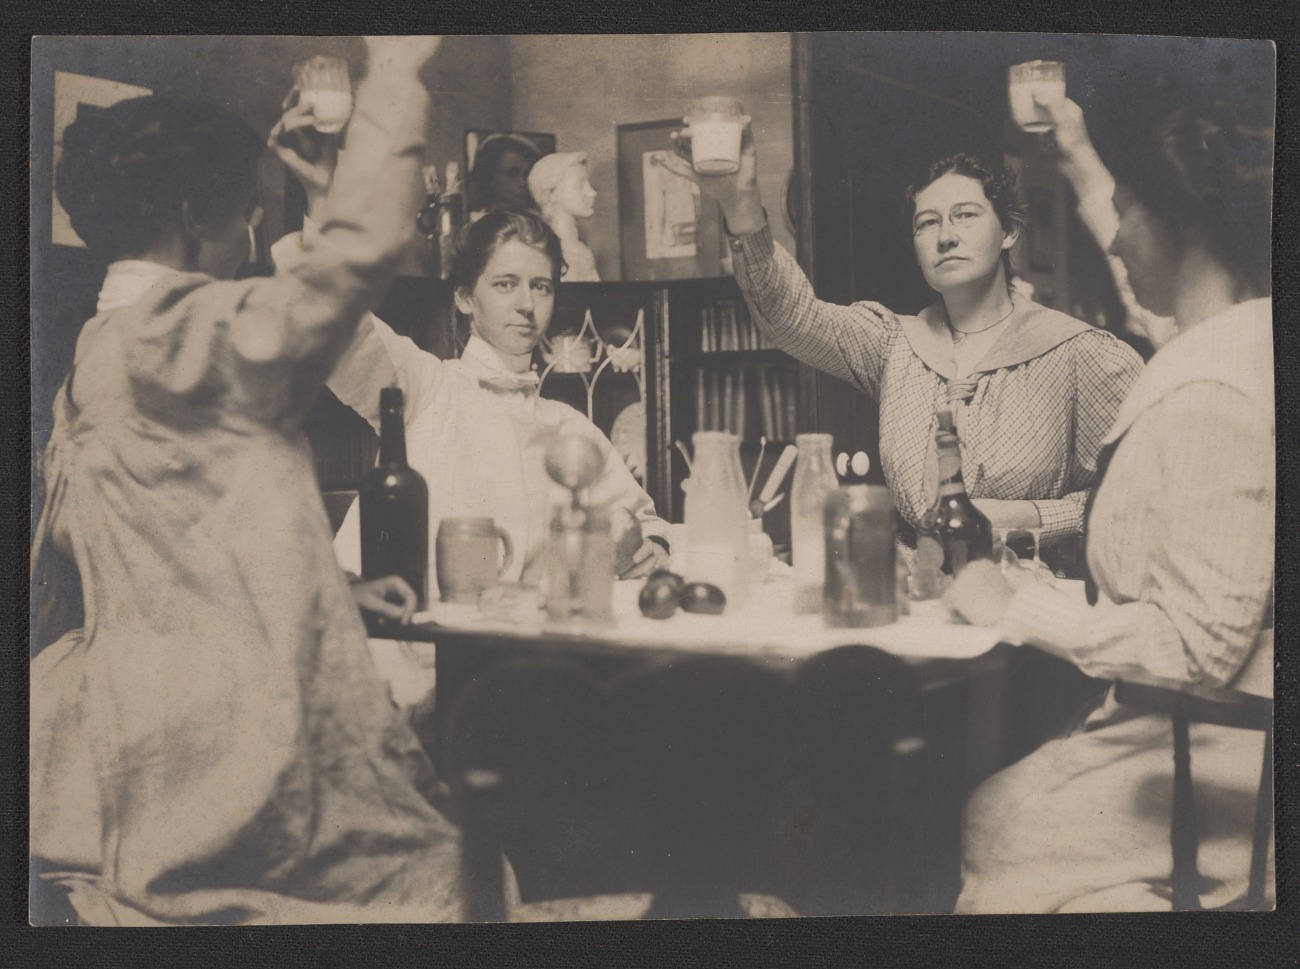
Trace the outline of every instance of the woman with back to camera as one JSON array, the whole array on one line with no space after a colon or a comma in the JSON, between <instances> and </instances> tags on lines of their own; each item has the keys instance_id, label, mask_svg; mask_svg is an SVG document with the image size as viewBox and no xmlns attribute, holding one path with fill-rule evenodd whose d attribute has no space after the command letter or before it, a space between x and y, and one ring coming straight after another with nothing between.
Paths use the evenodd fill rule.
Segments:
<instances>
[{"instance_id":1,"label":"woman with back to camera","mask_svg":"<svg viewBox=\"0 0 1300 969\"><path fill-rule=\"evenodd\" d=\"M678 134L679 153L667 163L722 205L737 280L760 327L777 346L811 366L853 384L878 402L882 469L896 505L908 525L915 527L937 496L936 411L951 408L961 439L965 485L976 505L999 528L1041 528L1044 548L1081 534L1084 504L1095 473L1099 443L1142 365L1137 355L1109 334L1026 299L1008 286L1008 254L1025 222L1010 171L963 152L933 161L907 189L906 200L915 256L927 283L941 298L916 316L900 316L873 302L841 306L818 300L794 259L772 240L757 185L757 153L751 129L745 126L739 171L732 175L699 175L689 165L689 129Z\"/></svg>"},{"instance_id":2,"label":"woman with back to camera","mask_svg":"<svg viewBox=\"0 0 1300 969\"><path fill-rule=\"evenodd\" d=\"M274 277L233 281L257 219L256 168L262 140L243 122L210 105L148 96L80 116L65 132L57 189L79 235L112 264L56 405L55 429L45 456L47 500L35 547L49 537L74 557L86 592L86 627L39 652L31 666L31 850L43 883L64 888L81 922L101 924L443 920L456 918L457 834L423 797L433 778L416 738L392 711L366 651L364 629L335 558L301 423L324 378L394 274L408 236L405 221L419 202L419 172L428 126L428 94L416 75L438 46L436 38L368 39L369 68L319 235L297 266Z\"/></svg>"},{"instance_id":3,"label":"woman with back to camera","mask_svg":"<svg viewBox=\"0 0 1300 969\"><path fill-rule=\"evenodd\" d=\"M950 599L962 611L1001 613L999 624L1012 640L1030 643L1104 679L1151 678L1272 696L1275 461L1270 253L1272 98L1247 94L1171 112L1142 137L1128 142L1114 169L1119 226L1111 251L1123 261L1137 299L1148 311L1175 319L1178 332L1152 359L1104 440L1107 465L1089 513L1086 560L1101 595L1093 607L1034 581L1012 591L994 570L977 569L958 578ZM1142 911L1170 909L1172 742L1168 716L1134 714L1108 700L1078 732L1050 743L981 786L966 809L964 888L957 908L966 912ZM1223 906L1243 895L1250 866L1251 830L1263 745L1259 732L1193 723L1191 736L1200 841L1198 861L1204 907Z\"/></svg>"}]
</instances>

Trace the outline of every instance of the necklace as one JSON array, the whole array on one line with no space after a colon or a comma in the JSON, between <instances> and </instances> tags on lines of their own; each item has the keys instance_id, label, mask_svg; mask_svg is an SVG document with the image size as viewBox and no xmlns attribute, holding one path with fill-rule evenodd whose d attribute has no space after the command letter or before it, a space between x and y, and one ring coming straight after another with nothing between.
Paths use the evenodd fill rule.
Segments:
<instances>
[{"instance_id":1,"label":"necklace","mask_svg":"<svg viewBox=\"0 0 1300 969\"><path fill-rule=\"evenodd\" d=\"M947 325L950 330L954 346L960 346L968 336L985 332L1003 323L1014 311L1014 306L1011 310L999 320L992 324L977 330L967 331L963 331L956 328L949 321Z\"/></svg>"}]
</instances>

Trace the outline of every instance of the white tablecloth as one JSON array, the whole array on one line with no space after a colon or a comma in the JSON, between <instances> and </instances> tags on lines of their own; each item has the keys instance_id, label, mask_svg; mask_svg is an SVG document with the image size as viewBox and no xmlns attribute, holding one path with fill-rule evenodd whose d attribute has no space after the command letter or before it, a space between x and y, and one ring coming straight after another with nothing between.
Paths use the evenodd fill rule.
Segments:
<instances>
[{"instance_id":1,"label":"white tablecloth","mask_svg":"<svg viewBox=\"0 0 1300 969\"><path fill-rule=\"evenodd\" d=\"M615 583L613 624L584 626L548 624L543 613L526 622L509 622L483 615L473 606L438 604L415 619L459 629L534 634L588 635L596 639L615 640L630 647L673 648L800 659L837 646L855 644L874 646L903 657L969 659L987 652L1003 638L998 628L956 624L940 601L911 603L912 613L894 624L872 628L828 628L820 615L793 613L793 583L788 578L773 576L738 608L730 608L721 616L694 615L679 611L666 621L642 617L636 604L642 580Z\"/></svg>"}]
</instances>

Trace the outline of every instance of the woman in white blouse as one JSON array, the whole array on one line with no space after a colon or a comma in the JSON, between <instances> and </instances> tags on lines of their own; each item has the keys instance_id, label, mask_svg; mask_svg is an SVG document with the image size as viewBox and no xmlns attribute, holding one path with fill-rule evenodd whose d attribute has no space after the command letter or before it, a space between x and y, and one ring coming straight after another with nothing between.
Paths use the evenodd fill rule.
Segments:
<instances>
[{"instance_id":1,"label":"woman in white blouse","mask_svg":"<svg viewBox=\"0 0 1300 969\"><path fill-rule=\"evenodd\" d=\"M996 569L964 571L950 592L952 603L969 614L1001 594L1001 626L1010 637L1067 659L1092 676L1109 679L1146 676L1272 695L1275 474L1272 333L1269 279L1272 130L1271 91L1267 96L1181 109L1166 117L1147 138L1130 144L1115 171L1119 227L1111 249L1125 264L1137 299L1155 314L1174 317L1179 333L1157 353L1131 392L1103 445L1104 476L1097 486L1087 528L1087 560L1102 597L1091 607L1041 582L1000 589ZM1167 716L1137 716L1108 700L1078 732L1052 742L982 785L967 807L962 912L1131 911L1169 909L1172 734ZM1222 905L1242 894L1249 868L1251 822L1263 740L1256 732L1192 725L1204 906Z\"/></svg>"},{"instance_id":2,"label":"woman in white blouse","mask_svg":"<svg viewBox=\"0 0 1300 969\"><path fill-rule=\"evenodd\" d=\"M552 433L582 434L595 443L606 460L600 478L588 489L588 500L611 507L616 532L615 573L622 579L642 577L668 561L668 527L609 440L587 417L565 403L540 397L531 359L551 320L564 263L560 240L539 214L503 208L485 215L462 230L452 275L457 310L469 323L470 337L459 360L440 360L371 314L326 383L335 394L378 429L380 389L391 385L403 389L408 461L426 480L430 495L430 597L438 597L435 551L438 526L444 517L490 517L510 534L515 554L502 580L534 585L540 577L549 505L563 494L545 472L544 451ZM412 705L429 696L433 686L434 646L372 639L371 652L398 705ZM319 210L331 180L337 145L310 129L304 135L316 142L277 152L306 189L309 215ZM335 550L344 570L360 574L359 507L354 501L336 537ZM316 230L310 216L301 235L284 237L272 250L278 266L291 264ZM290 107L281 124L303 130L294 108Z\"/></svg>"},{"instance_id":3,"label":"woman in white blouse","mask_svg":"<svg viewBox=\"0 0 1300 969\"><path fill-rule=\"evenodd\" d=\"M595 442L606 460L602 474L589 489L589 501L623 511L615 569L621 579L645 575L666 558L667 523L656 515L653 504L604 434L585 416L567 404L538 396L538 376L532 369L533 352L550 324L563 263L559 239L538 214L501 208L466 227L460 238L452 278L458 312L468 319L471 335L459 360L443 361L372 317L326 383L338 397L377 427L380 388L396 385L405 392L408 462L425 477L430 493L430 552L434 550L439 521L448 517L489 516L510 533L516 554L504 579L532 584L539 577L550 505L563 494L545 472L544 452L552 432L577 433ZM343 568L359 573L359 511L355 501L335 540ZM436 570L430 562L431 595L436 595Z\"/></svg>"}]
</instances>

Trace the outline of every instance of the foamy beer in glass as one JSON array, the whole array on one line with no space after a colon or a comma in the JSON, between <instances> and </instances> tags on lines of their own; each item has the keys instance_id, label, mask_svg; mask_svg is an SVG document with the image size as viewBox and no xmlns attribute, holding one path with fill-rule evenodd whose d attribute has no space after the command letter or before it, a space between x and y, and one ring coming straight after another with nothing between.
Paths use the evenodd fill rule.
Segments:
<instances>
[{"instance_id":1,"label":"foamy beer in glass","mask_svg":"<svg viewBox=\"0 0 1300 969\"><path fill-rule=\"evenodd\" d=\"M347 62L341 57L316 55L295 64L294 71L300 105L310 109L315 120L314 127L322 133L333 134L342 130L351 115L353 105L351 83Z\"/></svg>"},{"instance_id":2,"label":"foamy beer in glass","mask_svg":"<svg viewBox=\"0 0 1300 969\"><path fill-rule=\"evenodd\" d=\"M1040 103L1058 105L1065 101L1066 93L1066 81L1065 64L1061 62L1037 60L1010 66L1008 73L1008 92L1012 117L1023 130L1030 132L1044 132L1052 129L1054 125L1050 114L1047 109L1035 103L1035 95Z\"/></svg>"},{"instance_id":3,"label":"foamy beer in glass","mask_svg":"<svg viewBox=\"0 0 1300 969\"><path fill-rule=\"evenodd\" d=\"M738 99L722 96L708 96L700 99L692 105L689 113L683 120L690 130L693 168L697 173L719 175L732 174L739 170L741 140L744 128L750 119L744 112L744 107Z\"/></svg>"}]
</instances>

